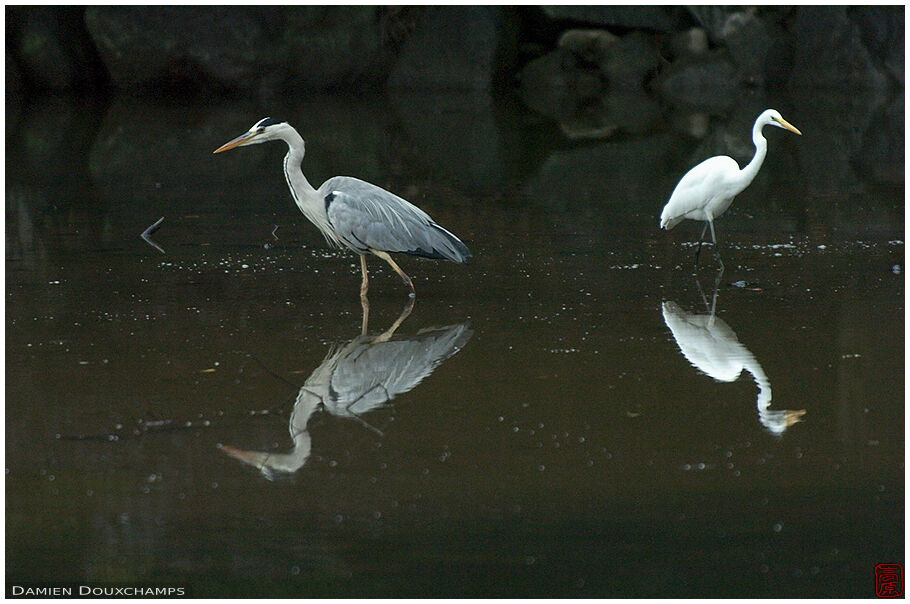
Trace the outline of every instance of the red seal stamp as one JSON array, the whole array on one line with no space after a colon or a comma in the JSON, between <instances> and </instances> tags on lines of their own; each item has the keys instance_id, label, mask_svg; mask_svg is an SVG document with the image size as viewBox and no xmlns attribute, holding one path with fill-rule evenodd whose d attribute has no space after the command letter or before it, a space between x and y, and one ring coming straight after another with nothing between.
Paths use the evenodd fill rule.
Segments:
<instances>
[{"instance_id":1,"label":"red seal stamp","mask_svg":"<svg viewBox=\"0 0 910 604\"><path fill-rule=\"evenodd\" d=\"M904 596L904 581L902 565L897 563L885 563L876 565L875 570L875 596L882 598L895 598Z\"/></svg>"}]
</instances>

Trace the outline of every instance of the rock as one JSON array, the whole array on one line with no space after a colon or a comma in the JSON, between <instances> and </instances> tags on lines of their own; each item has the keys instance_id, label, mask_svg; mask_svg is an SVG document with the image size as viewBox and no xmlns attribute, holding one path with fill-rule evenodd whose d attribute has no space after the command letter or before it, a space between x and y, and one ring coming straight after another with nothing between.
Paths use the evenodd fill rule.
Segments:
<instances>
[{"instance_id":1,"label":"rock","mask_svg":"<svg viewBox=\"0 0 910 604\"><path fill-rule=\"evenodd\" d=\"M613 122L619 130L631 134L644 134L657 128L662 118L661 108L653 97L641 91L612 91L603 98L603 102Z\"/></svg>"},{"instance_id":2,"label":"rock","mask_svg":"<svg viewBox=\"0 0 910 604\"><path fill-rule=\"evenodd\" d=\"M805 5L799 7L796 14L794 66L788 83L790 87L824 87L846 89L886 88L889 80L882 65L878 65L864 42L861 28L848 17L847 8L843 6L821 7Z\"/></svg>"},{"instance_id":3,"label":"rock","mask_svg":"<svg viewBox=\"0 0 910 604\"><path fill-rule=\"evenodd\" d=\"M571 140L592 139L605 139L618 132L640 135L653 131L661 118L661 110L657 103L644 92L612 91L596 99L590 99L577 105L572 115L560 121L560 128L564 135Z\"/></svg>"},{"instance_id":4,"label":"rock","mask_svg":"<svg viewBox=\"0 0 910 604\"><path fill-rule=\"evenodd\" d=\"M281 25L274 43L274 55L278 67L287 66L287 80L285 88L326 90L340 88L379 88L387 77L392 58L383 46L377 7L338 5L325 6L300 5L277 9L271 7L267 10L279 12Z\"/></svg>"},{"instance_id":5,"label":"rock","mask_svg":"<svg viewBox=\"0 0 910 604\"><path fill-rule=\"evenodd\" d=\"M503 180L506 169L505 162L510 157L503 148L511 141L522 139L520 135L509 136L506 130L517 127L518 117L497 121L493 99L488 91L473 90L390 93L389 98L395 111L396 123L401 129L402 163L408 166L408 182L415 185L415 173L430 173L459 190L480 190L499 187Z\"/></svg>"},{"instance_id":6,"label":"rock","mask_svg":"<svg viewBox=\"0 0 910 604\"><path fill-rule=\"evenodd\" d=\"M663 97L675 104L682 104L717 111L728 107L739 93L739 77L736 69L732 64L717 53L712 53L701 59L685 60L676 61L663 71L658 79L657 87Z\"/></svg>"},{"instance_id":7,"label":"rock","mask_svg":"<svg viewBox=\"0 0 910 604\"><path fill-rule=\"evenodd\" d=\"M591 64L600 64L605 58L607 50L619 38L603 29L572 29L564 32L559 38L557 46L572 53L579 59Z\"/></svg>"},{"instance_id":8,"label":"rock","mask_svg":"<svg viewBox=\"0 0 910 604\"><path fill-rule=\"evenodd\" d=\"M611 88L639 89L657 69L660 63L660 55L651 41L651 37L641 32L632 32L608 47L605 58L600 65L601 69L606 75Z\"/></svg>"},{"instance_id":9,"label":"rock","mask_svg":"<svg viewBox=\"0 0 910 604\"><path fill-rule=\"evenodd\" d=\"M894 133L905 132L904 93L900 93L887 106L883 106L871 119L864 133L854 156L854 163L858 172L873 182L894 185L903 187L905 176L905 141L903 136L894 136Z\"/></svg>"},{"instance_id":10,"label":"rock","mask_svg":"<svg viewBox=\"0 0 910 604\"><path fill-rule=\"evenodd\" d=\"M560 48L528 62L522 69L519 74L522 89L557 88L573 88L574 76L576 62L575 57L568 51Z\"/></svg>"},{"instance_id":11,"label":"rock","mask_svg":"<svg viewBox=\"0 0 910 604\"><path fill-rule=\"evenodd\" d=\"M21 106L24 98L24 85L20 71L13 57L8 52L6 55L6 102L5 104L7 113L6 122L8 132L12 129L11 127L15 120L11 119Z\"/></svg>"},{"instance_id":12,"label":"rock","mask_svg":"<svg viewBox=\"0 0 910 604\"><path fill-rule=\"evenodd\" d=\"M405 40L387 82L387 87L392 90L419 89L489 89L513 63L518 42L512 32L518 29L504 25L514 17L511 9L493 6L434 6L428 8L416 28Z\"/></svg>"},{"instance_id":13,"label":"rock","mask_svg":"<svg viewBox=\"0 0 910 604\"><path fill-rule=\"evenodd\" d=\"M560 48L543 56L530 61L522 70L519 75L522 99L529 108L562 122L572 119L587 98L598 98L604 87L599 71L578 67L576 55Z\"/></svg>"},{"instance_id":14,"label":"rock","mask_svg":"<svg viewBox=\"0 0 910 604\"><path fill-rule=\"evenodd\" d=\"M379 27L375 7L332 7L306 6L277 8L273 7L91 6L86 11L86 24L115 85L121 89L162 84L194 88L260 89L264 87L284 89L325 89L378 78L376 62L381 55Z\"/></svg>"},{"instance_id":15,"label":"rock","mask_svg":"<svg viewBox=\"0 0 910 604\"><path fill-rule=\"evenodd\" d=\"M891 6L862 6L851 8L848 14L853 21L858 25L863 42L878 65L882 65L889 74L903 87L905 75L904 70L905 44L904 9Z\"/></svg>"},{"instance_id":16,"label":"rock","mask_svg":"<svg viewBox=\"0 0 910 604\"><path fill-rule=\"evenodd\" d=\"M669 32L674 30L682 19L682 8L646 5L630 6L615 6L601 5L597 6L561 5L550 5L540 7L545 15L551 19L567 20L612 27L643 29L660 32Z\"/></svg>"},{"instance_id":17,"label":"rock","mask_svg":"<svg viewBox=\"0 0 910 604\"><path fill-rule=\"evenodd\" d=\"M742 78L746 81L759 84L763 83L765 79L766 60L774 42L770 28L763 20L748 12L742 11L730 13L724 22L721 35L731 57L739 69Z\"/></svg>"},{"instance_id":18,"label":"rock","mask_svg":"<svg viewBox=\"0 0 910 604\"><path fill-rule=\"evenodd\" d=\"M8 32L7 45L15 56L24 79L32 87L59 91L98 87L104 81L104 72L83 23L84 9L79 7L19 6L8 8Z\"/></svg>"},{"instance_id":19,"label":"rock","mask_svg":"<svg viewBox=\"0 0 910 604\"><path fill-rule=\"evenodd\" d=\"M697 6L687 6L686 10L700 25L712 41L719 43L723 41L723 28L730 13L734 11L741 10L739 8L713 5L699 5Z\"/></svg>"},{"instance_id":20,"label":"rock","mask_svg":"<svg viewBox=\"0 0 910 604\"><path fill-rule=\"evenodd\" d=\"M683 31L675 33L671 36L669 43L669 48L670 52L673 57L689 57L703 54L708 51L708 40L706 31L700 27L693 27Z\"/></svg>"},{"instance_id":21,"label":"rock","mask_svg":"<svg viewBox=\"0 0 910 604\"><path fill-rule=\"evenodd\" d=\"M640 207L644 200L650 200L658 210L662 189L673 190L665 169L666 151L674 142L670 136L661 134L650 137L635 137L630 140L605 142L556 150L542 163L538 171L527 180L524 191L526 197L542 205L562 209L573 204L577 207L588 204Z\"/></svg>"},{"instance_id":22,"label":"rock","mask_svg":"<svg viewBox=\"0 0 910 604\"><path fill-rule=\"evenodd\" d=\"M591 103L578 107L572 115L559 123L561 132L570 140L579 140L602 139L607 138L617 131L617 126L603 103L599 100L595 103Z\"/></svg>"}]
</instances>

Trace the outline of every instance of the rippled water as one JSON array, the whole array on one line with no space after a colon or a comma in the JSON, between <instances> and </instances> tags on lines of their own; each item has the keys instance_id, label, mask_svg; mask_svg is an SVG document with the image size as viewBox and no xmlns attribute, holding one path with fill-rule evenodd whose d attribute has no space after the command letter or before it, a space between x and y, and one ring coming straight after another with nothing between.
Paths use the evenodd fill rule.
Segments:
<instances>
[{"instance_id":1,"label":"rippled water","mask_svg":"<svg viewBox=\"0 0 910 604\"><path fill-rule=\"evenodd\" d=\"M741 114L708 120L707 137L684 125L705 120L669 112L605 141L565 141L557 126L507 98L321 98L310 101L175 106L122 99L96 105L49 99L8 112L6 235L6 406L7 583L180 584L196 596L873 596L875 564L904 561L904 167L874 161L903 151L903 139L854 140L864 134L838 125L853 100L745 98ZM405 196L463 239L475 255L470 266L402 259L419 292L412 309L403 283L373 258L368 327L363 334L357 257L331 249L294 208L281 175L281 144L210 154L265 114L290 120L308 141L304 171L315 184L336 173L360 176ZM727 270L718 278L709 250L693 272L695 223L659 232L657 216L677 179L700 158L723 151L748 160L750 120L772 102L805 136L769 131L769 157L758 179L717 223ZM872 129L884 118L870 110L858 120ZM163 216L150 245L138 235Z\"/></svg>"}]
</instances>

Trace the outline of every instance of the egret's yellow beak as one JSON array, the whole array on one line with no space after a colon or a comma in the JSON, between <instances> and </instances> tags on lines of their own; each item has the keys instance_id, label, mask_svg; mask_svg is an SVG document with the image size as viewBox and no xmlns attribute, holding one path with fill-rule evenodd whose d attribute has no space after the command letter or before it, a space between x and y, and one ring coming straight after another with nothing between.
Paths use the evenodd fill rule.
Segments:
<instances>
[{"instance_id":1,"label":"egret's yellow beak","mask_svg":"<svg viewBox=\"0 0 910 604\"><path fill-rule=\"evenodd\" d=\"M213 154L215 154L226 151L245 144L249 144L258 132L249 131L226 143L214 151Z\"/></svg>"},{"instance_id":2,"label":"egret's yellow beak","mask_svg":"<svg viewBox=\"0 0 910 604\"><path fill-rule=\"evenodd\" d=\"M802 134L798 129L784 119L782 118L773 118L781 127L798 135Z\"/></svg>"}]
</instances>

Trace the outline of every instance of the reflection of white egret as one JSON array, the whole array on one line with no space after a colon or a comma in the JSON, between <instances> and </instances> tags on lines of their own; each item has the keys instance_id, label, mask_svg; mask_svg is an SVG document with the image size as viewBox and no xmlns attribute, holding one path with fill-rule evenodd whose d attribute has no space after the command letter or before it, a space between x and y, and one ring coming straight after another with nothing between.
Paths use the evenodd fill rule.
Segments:
<instances>
[{"instance_id":1,"label":"reflection of white egret","mask_svg":"<svg viewBox=\"0 0 910 604\"><path fill-rule=\"evenodd\" d=\"M756 149L753 159L742 170L734 159L728 156L717 156L709 158L694 167L685 174L676 186L661 214L660 227L669 230L685 219L705 221L696 252L696 265L706 230L710 227L715 256L719 264L723 266L717 246L713 221L727 210L735 197L749 185L758 173L767 152L767 141L762 134L762 128L767 125L779 127L797 134L802 133L789 123L775 110L769 109L758 116L753 127L752 136Z\"/></svg>"},{"instance_id":2,"label":"reflection of white egret","mask_svg":"<svg viewBox=\"0 0 910 604\"><path fill-rule=\"evenodd\" d=\"M394 331L407 314L403 314L392 328L378 336L360 336L347 344L333 346L321 364L313 372L300 389L290 419L289 429L294 445L292 452L282 454L256 451L245 451L227 446L220 447L225 453L261 470L270 480L276 472L293 473L305 464L311 453L311 440L307 427L310 417L321 404L324 410L335 416L355 419L365 426L381 434L363 419L363 415L386 404L398 395L408 392L433 372L438 365L455 354L467 343L473 332L466 324L426 329L413 336L392 338Z\"/></svg>"},{"instance_id":3,"label":"reflection of white egret","mask_svg":"<svg viewBox=\"0 0 910 604\"><path fill-rule=\"evenodd\" d=\"M683 355L695 367L716 380L724 382L734 382L744 369L751 374L759 390L756 403L760 422L771 432L778 435L783 433L787 428L801 420L806 410L770 410L772 394L770 381L753 354L741 344L730 326L715 315L717 293L715 289L709 313L703 314L685 312L675 302L665 301L662 305L663 317Z\"/></svg>"}]
</instances>

